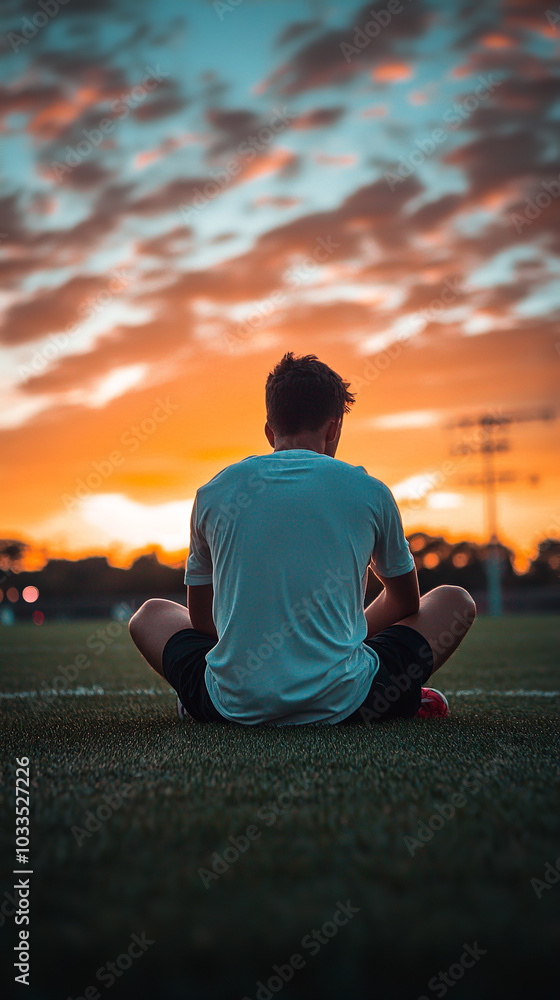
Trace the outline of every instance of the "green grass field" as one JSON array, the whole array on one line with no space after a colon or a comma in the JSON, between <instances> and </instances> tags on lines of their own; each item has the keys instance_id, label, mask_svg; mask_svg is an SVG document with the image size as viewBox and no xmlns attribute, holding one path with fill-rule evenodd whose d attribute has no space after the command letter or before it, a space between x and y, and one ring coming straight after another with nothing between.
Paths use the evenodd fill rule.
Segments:
<instances>
[{"instance_id":1,"label":"green grass field","mask_svg":"<svg viewBox=\"0 0 560 1000\"><path fill-rule=\"evenodd\" d=\"M506 690L558 691L559 617L479 619L457 655L439 672L437 686L450 693L451 714L447 720L396 722L373 726L251 728L182 724L176 719L174 695L145 665L130 643L125 627L105 622L2 628L3 827L4 889L10 892L15 855L14 768L16 756L31 760L31 984L27 998L118 996L170 1000L309 998L358 1000L433 997L547 1000L556 994L553 955L559 924L560 882L537 893L530 879L544 879L545 866L558 858L557 696L505 694ZM16 934L9 897L3 895L0 937L12 949ZM102 691L96 694L46 696L54 685ZM286 986L279 975L295 953L301 955ZM332 916L350 901L348 922L337 928ZM222 874L213 878L212 863L230 847ZM133 933L144 939L144 947L127 954ZM35 697L6 698L6 693L39 691ZM244 849L235 858L231 837ZM480 689L494 694L452 694Z\"/></svg>"}]
</instances>

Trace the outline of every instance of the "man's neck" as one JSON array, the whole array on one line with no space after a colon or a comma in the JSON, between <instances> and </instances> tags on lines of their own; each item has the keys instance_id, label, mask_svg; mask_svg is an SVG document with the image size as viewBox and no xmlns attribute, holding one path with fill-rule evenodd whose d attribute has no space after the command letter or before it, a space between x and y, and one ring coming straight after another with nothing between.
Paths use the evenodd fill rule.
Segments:
<instances>
[{"instance_id":1,"label":"man's neck","mask_svg":"<svg viewBox=\"0 0 560 1000\"><path fill-rule=\"evenodd\" d=\"M313 451L319 454L325 454L324 447L324 443L323 445L315 439L303 438L284 438L286 439L276 440L274 450L275 452L291 450L306 450Z\"/></svg>"}]
</instances>

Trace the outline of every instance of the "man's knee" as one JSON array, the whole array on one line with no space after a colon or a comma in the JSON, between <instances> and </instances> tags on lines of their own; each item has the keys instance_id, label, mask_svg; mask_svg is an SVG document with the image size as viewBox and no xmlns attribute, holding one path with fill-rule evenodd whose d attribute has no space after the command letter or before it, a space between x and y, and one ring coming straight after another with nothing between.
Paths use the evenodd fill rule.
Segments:
<instances>
[{"instance_id":1,"label":"man's knee","mask_svg":"<svg viewBox=\"0 0 560 1000\"><path fill-rule=\"evenodd\" d=\"M129 633L133 639L138 635L139 631L153 620L154 615L161 611L162 607L166 602L161 599L154 598L144 602L131 618L128 624Z\"/></svg>"},{"instance_id":2,"label":"man's knee","mask_svg":"<svg viewBox=\"0 0 560 1000\"><path fill-rule=\"evenodd\" d=\"M463 632L467 631L473 623L476 617L477 612L476 605L474 600L467 590L459 586L451 585L442 585L436 588L434 592L438 594L438 597L445 601L451 612L453 618L453 622L462 627Z\"/></svg>"}]
</instances>

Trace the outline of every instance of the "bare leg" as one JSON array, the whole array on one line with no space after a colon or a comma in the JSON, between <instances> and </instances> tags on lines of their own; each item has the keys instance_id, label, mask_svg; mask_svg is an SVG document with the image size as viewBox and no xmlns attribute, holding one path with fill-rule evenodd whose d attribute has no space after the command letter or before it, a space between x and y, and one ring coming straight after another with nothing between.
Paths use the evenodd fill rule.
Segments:
<instances>
[{"instance_id":1,"label":"bare leg","mask_svg":"<svg viewBox=\"0 0 560 1000\"><path fill-rule=\"evenodd\" d=\"M442 585L431 590L421 598L419 611L395 623L413 628L422 634L430 644L434 658L433 672L439 669L449 658L459 645L475 620L476 614L475 602L466 590L458 586Z\"/></svg>"},{"instance_id":2,"label":"bare leg","mask_svg":"<svg viewBox=\"0 0 560 1000\"><path fill-rule=\"evenodd\" d=\"M189 611L183 605L164 599L150 599L144 603L132 617L129 623L130 636L140 652L154 670L162 676L162 656L165 645L171 636L182 629L192 627Z\"/></svg>"}]
</instances>

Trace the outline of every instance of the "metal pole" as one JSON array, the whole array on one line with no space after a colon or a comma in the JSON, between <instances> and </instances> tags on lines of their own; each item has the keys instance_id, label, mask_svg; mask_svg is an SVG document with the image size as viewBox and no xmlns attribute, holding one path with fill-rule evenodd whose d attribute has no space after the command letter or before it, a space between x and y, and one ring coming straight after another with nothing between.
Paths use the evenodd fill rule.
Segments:
<instances>
[{"instance_id":1,"label":"metal pole","mask_svg":"<svg viewBox=\"0 0 560 1000\"><path fill-rule=\"evenodd\" d=\"M492 423L487 425L488 433L488 439L481 447L484 466L484 483L486 490L487 533L489 538L488 553L486 561L486 570L488 593L488 615L499 617L503 614L502 577L502 561L498 538L496 482L494 463L494 456L496 448L496 441L493 433L496 425Z\"/></svg>"},{"instance_id":2,"label":"metal pole","mask_svg":"<svg viewBox=\"0 0 560 1000\"><path fill-rule=\"evenodd\" d=\"M497 538L497 508L496 485L494 466L494 441L492 436L489 441L482 446L482 451L484 466L484 483L486 490L487 535L489 539Z\"/></svg>"},{"instance_id":3,"label":"metal pole","mask_svg":"<svg viewBox=\"0 0 560 1000\"><path fill-rule=\"evenodd\" d=\"M502 577L502 560L500 550L494 535L494 540L488 545L488 554L486 562L486 570L488 589L488 612L490 616L498 617L503 614Z\"/></svg>"},{"instance_id":4,"label":"metal pole","mask_svg":"<svg viewBox=\"0 0 560 1000\"><path fill-rule=\"evenodd\" d=\"M485 562L488 590L488 610L491 615L499 615L503 613L502 582L503 560L498 537L497 495L496 490L497 478L495 474L494 451L509 450L507 441L497 441L494 432L514 423L551 420L555 418L555 412L551 409L542 409L537 411L520 411L497 415L493 413L482 414L476 418L470 415L461 418L447 425L450 429L470 427L477 425L485 430L481 443L475 450L481 453L483 464L482 486L485 492L484 501L488 542L488 556ZM453 449L452 454L471 454L473 449L460 445Z\"/></svg>"}]
</instances>

